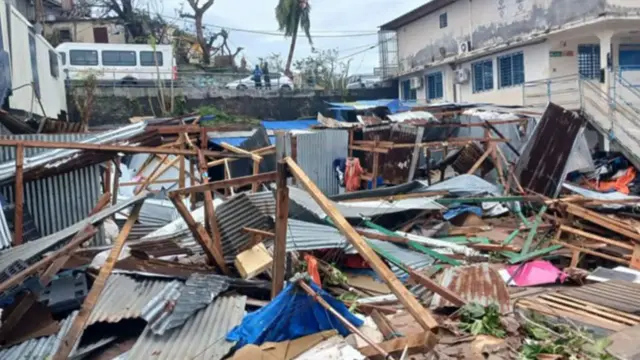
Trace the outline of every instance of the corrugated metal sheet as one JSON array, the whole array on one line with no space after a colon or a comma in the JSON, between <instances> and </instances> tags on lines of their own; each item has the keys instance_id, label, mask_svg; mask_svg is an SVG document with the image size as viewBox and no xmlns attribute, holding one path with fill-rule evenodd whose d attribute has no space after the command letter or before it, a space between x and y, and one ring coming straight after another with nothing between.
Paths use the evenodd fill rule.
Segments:
<instances>
[{"instance_id":1,"label":"corrugated metal sheet","mask_svg":"<svg viewBox=\"0 0 640 360\"><path fill-rule=\"evenodd\" d=\"M164 291L149 302L142 311L142 316L148 323L153 333L157 335L161 335L170 330L183 325L194 313L207 306L221 293L229 288L229 284L225 277L212 274L201 274L195 273L188 278L184 286L176 286L174 283L168 284Z\"/></svg>"},{"instance_id":2,"label":"corrugated metal sheet","mask_svg":"<svg viewBox=\"0 0 640 360\"><path fill-rule=\"evenodd\" d=\"M492 304L498 305L502 313L510 313L512 310L509 291L504 281L497 272L490 268L488 263L458 267L452 267L445 269L441 276L440 285L459 295L463 299L469 303L477 303L484 306ZM450 302L444 299L439 294L434 294L430 307L434 309L446 307L455 307Z\"/></svg>"},{"instance_id":3,"label":"corrugated metal sheet","mask_svg":"<svg viewBox=\"0 0 640 360\"><path fill-rule=\"evenodd\" d=\"M406 122L414 124L423 124L433 122L438 122L436 118L430 113L425 111L409 111L405 112L401 112L394 114L386 115L390 120L394 122Z\"/></svg>"},{"instance_id":4,"label":"corrugated metal sheet","mask_svg":"<svg viewBox=\"0 0 640 360\"><path fill-rule=\"evenodd\" d=\"M179 218L181 218L175 207L171 201L167 199L148 199L144 204L140 212L138 221L143 224L154 225L166 225ZM118 214L115 219L127 219L129 211L123 211L123 214ZM122 196L118 196L118 201L123 201L128 197ZM182 200L186 204L190 201L186 198Z\"/></svg>"},{"instance_id":5,"label":"corrugated metal sheet","mask_svg":"<svg viewBox=\"0 0 640 360\"><path fill-rule=\"evenodd\" d=\"M52 234L85 219L97 203L102 193L101 188L101 177L99 164L78 169L68 173L33 181L26 182L24 186L24 196L25 204L30 212L39 231L45 236ZM14 185L8 185L0 189L3 195L13 203L15 198ZM100 231L91 243L92 245L104 245L104 233L101 226Z\"/></svg>"},{"instance_id":6,"label":"corrugated metal sheet","mask_svg":"<svg viewBox=\"0 0 640 360\"><path fill-rule=\"evenodd\" d=\"M256 193L248 193L247 195L252 204L260 211L267 216L275 216L276 212L276 202L274 194L272 191L263 191Z\"/></svg>"},{"instance_id":7,"label":"corrugated metal sheet","mask_svg":"<svg viewBox=\"0 0 640 360\"><path fill-rule=\"evenodd\" d=\"M154 298L160 294L170 282L165 279L146 278L138 280L126 275L112 274L108 279L100 297L95 306L87 323L87 326L99 322L116 323L125 319L141 318L143 308ZM181 286L181 282L173 281L177 286Z\"/></svg>"},{"instance_id":8,"label":"corrugated metal sheet","mask_svg":"<svg viewBox=\"0 0 640 360\"><path fill-rule=\"evenodd\" d=\"M328 129L308 134L301 134L297 135L297 163L324 194L328 196L338 194L339 190L339 182L333 166L334 160L341 158L345 159L348 155L348 146L349 136L347 130Z\"/></svg>"},{"instance_id":9,"label":"corrugated metal sheet","mask_svg":"<svg viewBox=\"0 0 640 360\"><path fill-rule=\"evenodd\" d=\"M349 203L333 202L334 206L339 210L344 217L351 218L371 217L386 214L402 212L413 209L434 210L440 210L445 208L432 199L425 198L418 201L408 201L402 200L402 203L398 202L383 202L377 201L371 202ZM314 214L321 219L325 217L325 213L317 203L306 191L290 186L289 191L290 202L291 200L301 207ZM403 204L406 206L400 206L397 204Z\"/></svg>"},{"instance_id":10,"label":"corrugated metal sheet","mask_svg":"<svg viewBox=\"0 0 640 360\"><path fill-rule=\"evenodd\" d=\"M9 135L4 135L0 136L0 139L7 140L21 140L38 141L61 142L80 142L92 138L96 134L82 133L67 133L63 134L31 134ZM0 147L0 163L8 162L15 160L16 156L15 147L11 146ZM28 147L23 149L25 158L34 156L52 150L45 148L34 148Z\"/></svg>"},{"instance_id":11,"label":"corrugated metal sheet","mask_svg":"<svg viewBox=\"0 0 640 360\"><path fill-rule=\"evenodd\" d=\"M389 255L398 260L403 264L410 267L415 270L420 270L432 265L435 262L433 258L425 254L417 252L390 242L372 239L368 240L368 241L371 246L377 248L384 254ZM401 277L407 274L402 269L390 263L390 267L397 277ZM356 252L355 248L350 246L346 251L352 253Z\"/></svg>"},{"instance_id":12,"label":"corrugated metal sheet","mask_svg":"<svg viewBox=\"0 0 640 360\"><path fill-rule=\"evenodd\" d=\"M60 345L62 338L66 335L78 313L77 310L60 323L61 327L58 333L54 335L30 340L8 348L0 350L0 359L7 360L49 359L56 353Z\"/></svg>"},{"instance_id":13,"label":"corrugated metal sheet","mask_svg":"<svg viewBox=\"0 0 640 360\"><path fill-rule=\"evenodd\" d=\"M214 302L191 317L184 326L172 330L160 336L154 334L148 325L128 354L127 360L172 360L179 359L202 360L219 360L230 351L234 344L225 340L226 334L233 328L241 323L245 311L246 297L242 296L230 296L219 298Z\"/></svg>"},{"instance_id":14,"label":"corrugated metal sheet","mask_svg":"<svg viewBox=\"0 0 640 360\"><path fill-rule=\"evenodd\" d=\"M588 285L560 291L560 294L614 309L620 311L635 314L640 314L640 284L618 280L614 280L605 282Z\"/></svg>"},{"instance_id":15,"label":"corrugated metal sheet","mask_svg":"<svg viewBox=\"0 0 640 360\"><path fill-rule=\"evenodd\" d=\"M270 228L270 223L269 218L261 213L252 203L247 195L243 193L237 195L220 205L215 209L221 234L223 252L227 261L233 262L241 247L250 240L250 234L241 230L245 227L266 230Z\"/></svg>"},{"instance_id":16,"label":"corrugated metal sheet","mask_svg":"<svg viewBox=\"0 0 640 360\"><path fill-rule=\"evenodd\" d=\"M82 150L53 149L47 149L46 151L38 152L32 155L27 155L25 152L24 167L25 171L44 165L51 166L57 166L61 165L61 160L68 158L77 153L82 152ZM88 138L72 141L74 142L96 144L101 144L121 140L125 140L142 133L146 127L146 123L142 122L103 133L95 134ZM9 160L0 164L0 180L6 180L12 178L15 174L15 160ZM54 136L54 139L61 139L60 135L38 135L46 137L42 139L47 139L47 137ZM6 155L15 157L15 150L9 150L10 155ZM54 140L45 140L49 142ZM3 147L6 148L14 148L12 147Z\"/></svg>"},{"instance_id":17,"label":"corrugated metal sheet","mask_svg":"<svg viewBox=\"0 0 640 360\"><path fill-rule=\"evenodd\" d=\"M335 228L330 226L316 224L289 218L287 229L287 251L307 251L320 249L339 248L346 248L348 245L346 238Z\"/></svg>"},{"instance_id":18,"label":"corrugated metal sheet","mask_svg":"<svg viewBox=\"0 0 640 360\"><path fill-rule=\"evenodd\" d=\"M0 272L18 260L22 260L30 264L36 261L39 256L63 244L78 232L85 228L87 224L98 224L108 217L112 216L116 212L129 207L144 200L152 194L144 192L126 201L107 208L88 218L60 231L37 240L0 252Z\"/></svg>"}]
</instances>

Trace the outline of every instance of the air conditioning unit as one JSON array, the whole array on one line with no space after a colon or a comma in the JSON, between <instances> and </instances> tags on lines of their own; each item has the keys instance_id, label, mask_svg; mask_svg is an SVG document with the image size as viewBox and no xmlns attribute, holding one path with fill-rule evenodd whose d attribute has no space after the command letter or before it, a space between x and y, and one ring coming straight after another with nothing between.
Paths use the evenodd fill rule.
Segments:
<instances>
[{"instance_id":1,"label":"air conditioning unit","mask_svg":"<svg viewBox=\"0 0 640 360\"><path fill-rule=\"evenodd\" d=\"M463 68L455 71L455 83L458 84L465 84L469 82L470 78L470 72L468 68Z\"/></svg>"},{"instance_id":2,"label":"air conditioning unit","mask_svg":"<svg viewBox=\"0 0 640 360\"><path fill-rule=\"evenodd\" d=\"M410 80L410 86L412 90L421 88L422 86L422 78L420 77L412 77Z\"/></svg>"},{"instance_id":3,"label":"air conditioning unit","mask_svg":"<svg viewBox=\"0 0 640 360\"><path fill-rule=\"evenodd\" d=\"M458 53L460 54L464 54L469 52L470 50L471 52L471 42L469 41L463 41L458 44Z\"/></svg>"}]
</instances>

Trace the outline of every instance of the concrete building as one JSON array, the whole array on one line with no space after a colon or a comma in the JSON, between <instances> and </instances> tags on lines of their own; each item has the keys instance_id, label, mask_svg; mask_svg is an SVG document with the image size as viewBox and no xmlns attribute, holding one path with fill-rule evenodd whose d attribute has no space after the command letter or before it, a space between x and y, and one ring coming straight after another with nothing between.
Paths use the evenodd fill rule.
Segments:
<instances>
[{"instance_id":1,"label":"concrete building","mask_svg":"<svg viewBox=\"0 0 640 360\"><path fill-rule=\"evenodd\" d=\"M34 24L36 20L35 0L12 0L7 2L12 5L28 20ZM62 6L61 1L57 0L42 0L44 15L43 13L45 19L54 19L62 16L64 12Z\"/></svg>"},{"instance_id":2,"label":"concrete building","mask_svg":"<svg viewBox=\"0 0 640 360\"><path fill-rule=\"evenodd\" d=\"M126 43L125 30L124 26L116 23L116 19L63 19L46 21L44 25L44 35L56 45L65 42L92 43L99 43L122 44Z\"/></svg>"},{"instance_id":3,"label":"concrete building","mask_svg":"<svg viewBox=\"0 0 640 360\"><path fill-rule=\"evenodd\" d=\"M431 0L424 5L381 26L381 46L391 50L381 53L381 67L392 68L396 65L401 95L404 99L414 99L432 102L450 101L463 102L486 102L509 105L527 105L527 86L533 87L539 81L546 84L548 80L580 75L584 78L597 81L605 92L612 85L617 75L630 83L640 85L640 0Z\"/></svg>"}]
</instances>

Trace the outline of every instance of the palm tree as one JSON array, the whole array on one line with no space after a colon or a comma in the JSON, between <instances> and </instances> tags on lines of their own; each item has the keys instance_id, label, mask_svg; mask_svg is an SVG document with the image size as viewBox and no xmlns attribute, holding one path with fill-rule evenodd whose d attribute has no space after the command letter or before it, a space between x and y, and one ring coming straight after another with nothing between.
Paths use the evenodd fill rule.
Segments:
<instances>
[{"instance_id":1,"label":"palm tree","mask_svg":"<svg viewBox=\"0 0 640 360\"><path fill-rule=\"evenodd\" d=\"M279 30L284 32L285 37L291 37L291 43L285 70L285 74L290 77L292 77L291 70L291 66L297 38L298 30L301 26L304 31L309 42L313 46L312 39L310 33L310 11L311 9L308 0L280 0L275 10L277 19L279 26Z\"/></svg>"}]
</instances>

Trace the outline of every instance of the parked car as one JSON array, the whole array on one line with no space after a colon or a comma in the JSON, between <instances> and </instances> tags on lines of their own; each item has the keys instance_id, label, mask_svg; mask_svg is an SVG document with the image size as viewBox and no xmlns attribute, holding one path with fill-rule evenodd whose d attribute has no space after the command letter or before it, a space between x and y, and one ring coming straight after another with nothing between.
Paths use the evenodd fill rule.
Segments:
<instances>
[{"instance_id":1,"label":"parked car","mask_svg":"<svg viewBox=\"0 0 640 360\"><path fill-rule=\"evenodd\" d=\"M294 90L294 84L292 80L288 77L283 74L277 73L273 73L270 77L271 89ZM251 88L255 88L255 83L253 80L253 74L245 78L227 83L224 87L228 89L232 89L245 90ZM265 83L263 78L262 83L262 87L265 88Z\"/></svg>"},{"instance_id":2,"label":"parked car","mask_svg":"<svg viewBox=\"0 0 640 360\"><path fill-rule=\"evenodd\" d=\"M346 88L349 89L372 88L376 88L380 86L382 80L380 77L372 75L352 75L347 80L347 84Z\"/></svg>"}]
</instances>

